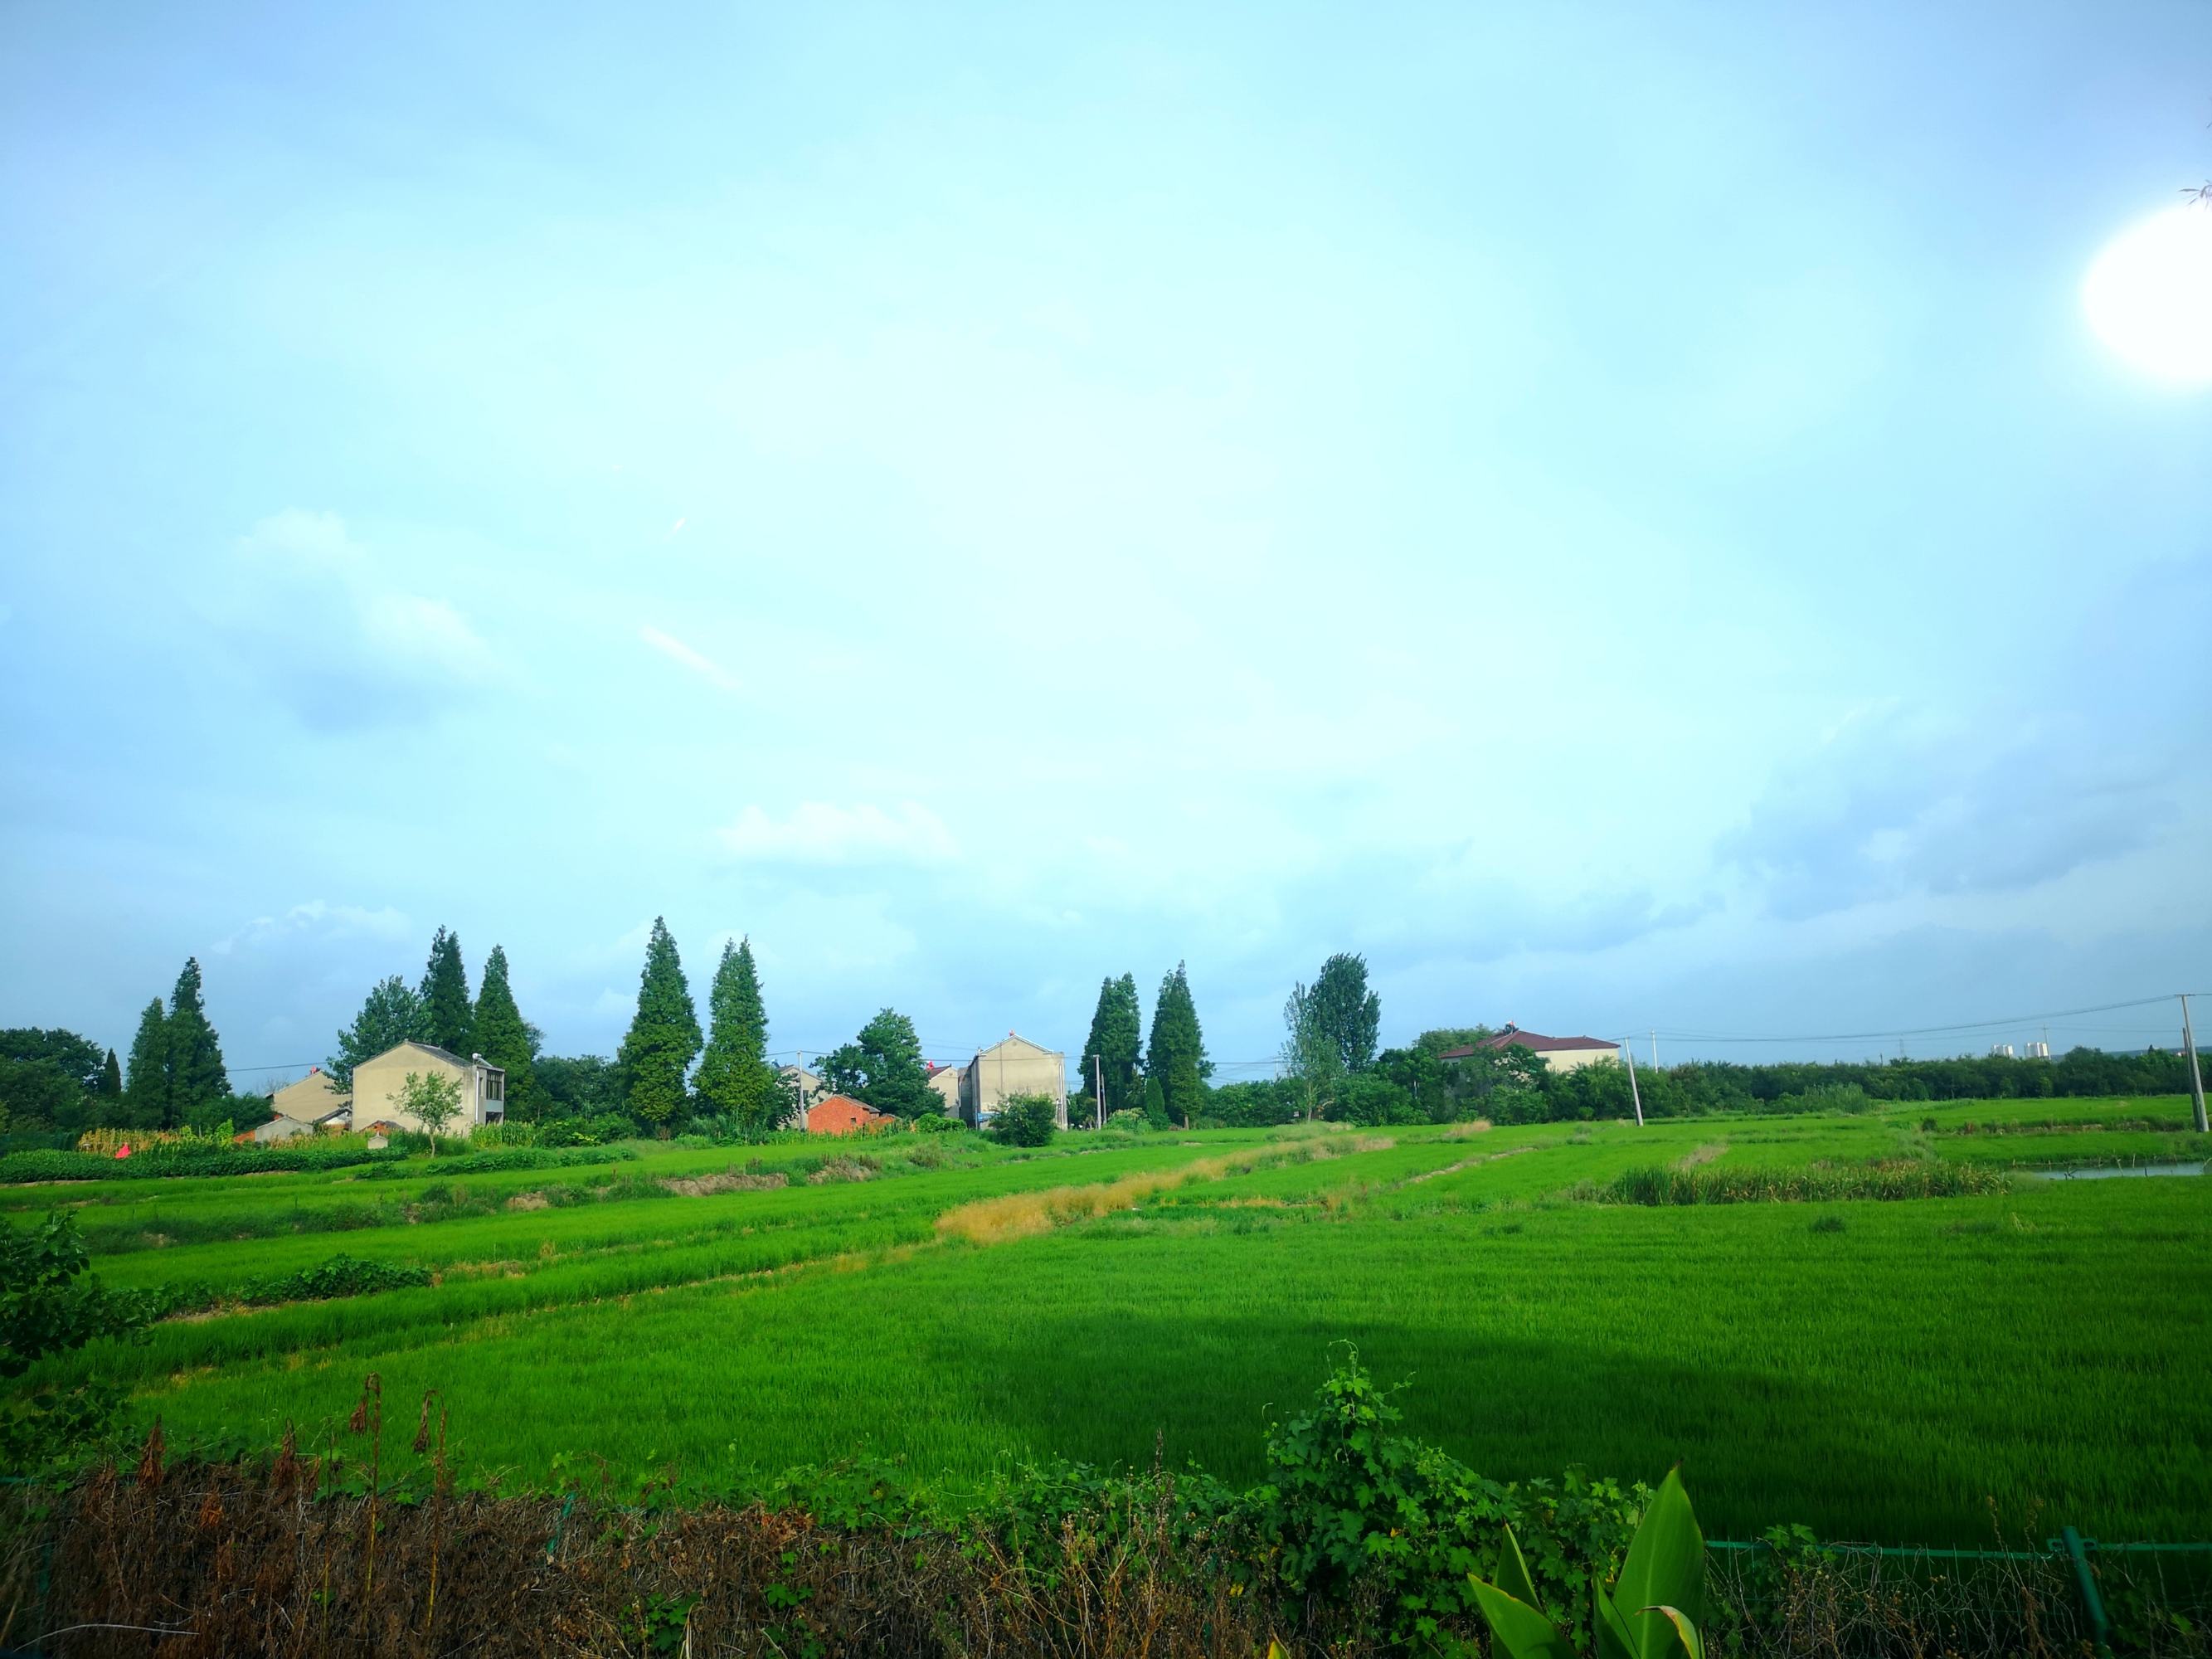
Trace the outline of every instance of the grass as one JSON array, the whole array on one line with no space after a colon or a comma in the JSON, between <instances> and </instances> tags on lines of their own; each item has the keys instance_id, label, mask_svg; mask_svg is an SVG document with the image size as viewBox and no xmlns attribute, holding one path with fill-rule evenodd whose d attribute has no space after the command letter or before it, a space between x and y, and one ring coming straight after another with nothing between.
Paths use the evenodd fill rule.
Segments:
<instances>
[{"instance_id":1,"label":"grass","mask_svg":"<svg viewBox=\"0 0 2212 1659\"><path fill-rule=\"evenodd\" d=\"M1992 1143L2186 1144L2185 1133L2100 1127L2175 1117L2172 1102L2036 1102L1817 1118L1339 1132L1177 1133L1091 1150L1079 1136L1026 1157L950 1136L938 1168L894 1146L876 1179L678 1196L658 1184L745 1165L748 1152L645 1152L616 1195L524 1211L506 1203L580 1170L375 1182L433 1219L392 1218L343 1234L349 1256L431 1271L435 1285L162 1326L142 1346L88 1350L76 1367L130 1385L172 1441L261 1444L343 1418L370 1369L393 1401L443 1389L470 1478L542 1485L561 1467L665 1473L691 1489L741 1488L787 1465L876 1451L955 1491L1020 1459L1062 1455L1132 1466L1194 1456L1224 1477L1251 1480L1263 1420L1306 1396L1335 1341L1352 1340L1380 1376L1409 1378L1407 1425L1498 1478L1553 1474L1571 1465L1650 1480L1680 1458L1717 1536L1798 1520L1831 1536L1940 1543L1986 1540L1991 1499L2008 1525L2075 1524L2105 1539L2212 1537L2212 1479L2197 1449L2212 1439L2212 1179L2009 1183ZM95 1266L113 1284L228 1283L314 1268L341 1240L307 1231L102 1253ZM261 1203L333 1214L361 1196L323 1176L212 1182L170 1201L216 1226ZM1662 1182L1752 1183L1785 1172L1819 1202L1648 1205L1576 1201L1640 1170ZM1950 1196L1865 1201L1876 1164ZM118 1197L79 1213L148 1229L143 1206ZM422 1202L439 1186L498 1200L489 1211ZM765 1151L763 1165L796 1171L820 1146ZM2057 1130L1990 1134L2006 1113ZM1940 1109L1976 1133L1920 1127Z\"/></svg>"}]
</instances>

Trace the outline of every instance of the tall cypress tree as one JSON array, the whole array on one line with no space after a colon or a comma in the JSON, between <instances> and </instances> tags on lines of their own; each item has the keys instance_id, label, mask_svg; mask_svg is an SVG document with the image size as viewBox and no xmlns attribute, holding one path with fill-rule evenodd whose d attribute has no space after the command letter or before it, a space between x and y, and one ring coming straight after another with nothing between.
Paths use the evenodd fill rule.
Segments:
<instances>
[{"instance_id":1,"label":"tall cypress tree","mask_svg":"<svg viewBox=\"0 0 2212 1659\"><path fill-rule=\"evenodd\" d=\"M145 1008L131 1048L125 1104L130 1122L137 1127L160 1127L171 1120L172 1111L168 1057L169 1031L165 1006L158 997Z\"/></svg>"},{"instance_id":2,"label":"tall cypress tree","mask_svg":"<svg viewBox=\"0 0 2212 1659\"><path fill-rule=\"evenodd\" d=\"M1156 1005L1146 1061L1147 1079L1158 1081L1168 1115L1187 1128L1203 1107L1206 1078L1211 1072L1184 963L1164 977Z\"/></svg>"},{"instance_id":3,"label":"tall cypress tree","mask_svg":"<svg viewBox=\"0 0 2212 1659\"><path fill-rule=\"evenodd\" d=\"M529 1029L520 1015L511 989L507 961L501 945L495 945L486 960L480 988L471 1018L471 1034L477 1051L506 1073L506 1116L516 1121L531 1121L538 1116L540 1105Z\"/></svg>"},{"instance_id":4,"label":"tall cypress tree","mask_svg":"<svg viewBox=\"0 0 2212 1659\"><path fill-rule=\"evenodd\" d=\"M1085 1092L1096 1091L1103 1080L1105 1111L1109 1115L1133 1104L1133 1085L1142 1039L1141 1012L1133 974L1125 974L1118 979L1109 976L1103 980L1081 1061L1081 1083Z\"/></svg>"},{"instance_id":5,"label":"tall cypress tree","mask_svg":"<svg viewBox=\"0 0 2212 1659\"><path fill-rule=\"evenodd\" d=\"M708 1109L735 1117L748 1128L772 1128L783 1107L774 1068L766 1059L767 1023L761 986L748 938L733 945L726 940L710 995L711 1030L696 1079L696 1091Z\"/></svg>"},{"instance_id":6,"label":"tall cypress tree","mask_svg":"<svg viewBox=\"0 0 2212 1659\"><path fill-rule=\"evenodd\" d=\"M417 995L422 1006L426 1034L421 1039L465 1058L471 1053L471 1007L459 935L441 926L436 931Z\"/></svg>"},{"instance_id":7,"label":"tall cypress tree","mask_svg":"<svg viewBox=\"0 0 2212 1659\"><path fill-rule=\"evenodd\" d=\"M116 1051L111 1047L107 1050L96 1091L105 1122L112 1121L123 1094L122 1071Z\"/></svg>"},{"instance_id":8,"label":"tall cypress tree","mask_svg":"<svg viewBox=\"0 0 2212 1659\"><path fill-rule=\"evenodd\" d=\"M685 1103L687 1073L702 1047L702 1032L675 944L662 919L656 916L649 939L635 1015L617 1056L625 1082L628 1109L640 1121L663 1129Z\"/></svg>"},{"instance_id":9,"label":"tall cypress tree","mask_svg":"<svg viewBox=\"0 0 2212 1659\"><path fill-rule=\"evenodd\" d=\"M168 1023L169 1115L161 1127L173 1127L193 1108L228 1096L231 1091L217 1036L203 1006L201 970L196 958L188 958L172 994Z\"/></svg>"}]
</instances>

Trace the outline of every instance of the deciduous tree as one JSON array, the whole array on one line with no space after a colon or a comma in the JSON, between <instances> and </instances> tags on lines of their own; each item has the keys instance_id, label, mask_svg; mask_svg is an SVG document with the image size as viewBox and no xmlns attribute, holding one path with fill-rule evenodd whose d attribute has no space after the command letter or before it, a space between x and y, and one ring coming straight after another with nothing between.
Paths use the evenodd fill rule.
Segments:
<instances>
[{"instance_id":1,"label":"deciduous tree","mask_svg":"<svg viewBox=\"0 0 2212 1659\"><path fill-rule=\"evenodd\" d=\"M419 996L398 975L392 975L373 987L352 1024L337 1034L337 1051L325 1060L325 1069L337 1089L350 1091L354 1066L407 1041L428 1041L428 1027Z\"/></svg>"},{"instance_id":2,"label":"deciduous tree","mask_svg":"<svg viewBox=\"0 0 2212 1659\"><path fill-rule=\"evenodd\" d=\"M432 1140L432 1157L436 1155L436 1140L461 1111L460 1085L458 1079L444 1073L419 1073L410 1072L404 1076L398 1102L400 1111L415 1118Z\"/></svg>"},{"instance_id":3,"label":"deciduous tree","mask_svg":"<svg viewBox=\"0 0 2212 1659\"><path fill-rule=\"evenodd\" d=\"M941 1110L943 1101L930 1086L912 1020L891 1009L884 1008L864 1026L856 1039L824 1056L820 1069L825 1087L900 1117L911 1119Z\"/></svg>"},{"instance_id":4,"label":"deciduous tree","mask_svg":"<svg viewBox=\"0 0 2212 1659\"><path fill-rule=\"evenodd\" d=\"M1326 1117L1336 1103L1346 1072L1339 1047L1326 1028L1316 994L1302 983L1296 985L1284 1008L1285 1035L1280 1053L1283 1075L1291 1086L1300 1116L1310 1121Z\"/></svg>"},{"instance_id":5,"label":"deciduous tree","mask_svg":"<svg viewBox=\"0 0 2212 1659\"><path fill-rule=\"evenodd\" d=\"M1339 1071L1346 1076L1364 1070L1374 1060L1381 1024L1379 995L1369 989L1364 958L1358 954L1337 953L1327 959L1308 996L1320 1038L1336 1050Z\"/></svg>"},{"instance_id":6,"label":"deciduous tree","mask_svg":"<svg viewBox=\"0 0 2212 1659\"><path fill-rule=\"evenodd\" d=\"M687 1097L687 1077L702 1044L702 1032L676 945L661 918L656 917L648 943L635 1014L617 1057L624 1080L628 1109L640 1121L663 1131L682 1109Z\"/></svg>"}]
</instances>

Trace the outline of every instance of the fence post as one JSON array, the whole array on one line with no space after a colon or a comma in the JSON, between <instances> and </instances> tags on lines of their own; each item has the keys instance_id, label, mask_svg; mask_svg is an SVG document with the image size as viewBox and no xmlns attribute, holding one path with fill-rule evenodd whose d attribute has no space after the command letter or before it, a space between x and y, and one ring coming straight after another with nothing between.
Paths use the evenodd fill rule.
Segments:
<instances>
[{"instance_id":1,"label":"fence post","mask_svg":"<svg viewBox=\"0 0 2212 1659\"><path fill-rule=\"evenodd\" d=\"M2088 1621L2096 1650L2105 1659L2111 1659L2108 1622L2081 1537L2075 1528L2069 1524L2063 1528L2063 1540L2072 1565L2079 1594Z\"/></svg>"}]
</instances>

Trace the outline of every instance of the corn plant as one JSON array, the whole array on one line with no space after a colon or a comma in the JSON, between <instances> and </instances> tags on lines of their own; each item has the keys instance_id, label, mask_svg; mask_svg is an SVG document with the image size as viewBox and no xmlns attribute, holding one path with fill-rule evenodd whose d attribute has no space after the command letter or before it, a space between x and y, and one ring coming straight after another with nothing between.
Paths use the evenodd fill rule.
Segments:
<instances>
[{"instance_id":1,"label":"corn plant","mask_svg":"<svg viewBox=\"0 0 2212 1659\"><path fill-rule=\"evenodd\" d=\"M1597 1659L1666 1659L1686 1651L1690 1659L1705 1659L1701 1631L1705 1571L1705 1544L1677 1468L1669 1473L1644 1514L1610 1593L1593 1583L1594 1629ZM1576 1650L1540 1605L1510 1526L1504 1529L1494 1584L1468 1575L1477 1601L1499 1650L1516 1659L1572 1659Z\"/></svg>"}]
</instances>

